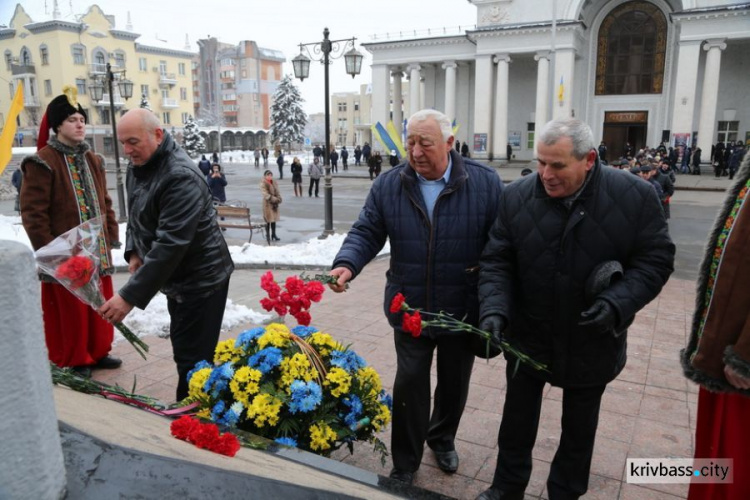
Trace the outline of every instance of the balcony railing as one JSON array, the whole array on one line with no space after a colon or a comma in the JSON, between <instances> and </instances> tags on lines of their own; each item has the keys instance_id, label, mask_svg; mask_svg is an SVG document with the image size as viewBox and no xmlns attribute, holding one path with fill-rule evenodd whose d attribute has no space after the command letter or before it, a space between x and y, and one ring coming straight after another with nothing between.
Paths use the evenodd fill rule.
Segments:
<instances>
[{"instance_id":1,"label":"balcony railing","mask_svg":"<svg viewBox=\"0 0 750 500\"><path fill-rule=\"evenodd\" d=\"M104 63L90 63L92 64L89 64L88 72L89 70L89 75L102 75L106 74L106 64Z\"/></svg>"},{"instance_id":2,"label":"balcony railing","mask_svg":"<svg viewBox=\"0 0 750 500\"><path fill-rule=\"evenodd\" d=\"M172 86L177 84L177 79L175 74L173 73L160 73L159 78L159 84L162 85L167 85Z\"/></svg>"},{"instance_id":3,"label":"balcony railing","mask_svg":"<svg viewBox=\"0 0 750 500\"><path fill-rule=\"evenodd\" d=\"M28 74L35 74L35 66L32 64L11 64L11 72L13 76Z\"/></svg>"},{"instance_id":4,"label":"balcony railing","mask_svg":"<svg viewBox=\"0 0 750 500\"><path fill-rule=\"evenodd\" d=\"M100 106L102 107L109 106L110 102L109 93L104 93L101 100L95 103L96 106ZM125 103L123 99L120 94L116 92L113 98L113 102L116 107L122 107Z\"/></svg>"},{"instance_id":5,"label":"balcony railing","mask_svg":"<svg viewBox=\"0 0 750 500\"><path fill-rule=\"evenodd\" d=\"M172 98L162 98L162 108L167 108L171 109L179 107L177 100Z\"/></svg>"},{"instance_id":6,"label":"balcony railing","mask_svg":"<svg viewBox=\"0 0 750 500\"><path fill-rule=\"evenodd\" d=\"M27 107L31 107L36 108L40 106L40 104L39 100L37 96L24 96L24 106Z\"/></svg>"}]
</instances>

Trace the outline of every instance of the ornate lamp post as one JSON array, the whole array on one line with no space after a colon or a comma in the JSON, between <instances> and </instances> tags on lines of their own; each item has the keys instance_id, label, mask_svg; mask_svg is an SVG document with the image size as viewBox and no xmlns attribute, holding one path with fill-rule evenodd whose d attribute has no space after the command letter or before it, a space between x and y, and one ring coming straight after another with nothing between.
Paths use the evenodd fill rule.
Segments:
<instances>
[{"instance_id":1,"label":"ornate lamp post","mask_svg":"<svg viewBox=\"0 0 750 500\"><path fill-rule=\"evenodd\" d=\"M112 126L116 171L116 181L119 211L119 221L123 222L127 219L127 215L123 181L119 153L119 148L117 135L113 89L113 83L116 79L121 96L128 100L133 94L133 82L125 78L125 70L120 70L112 71L110 63L106 63L106 72L103 76L95 77L93 81L89 86L90 97L97 102L101 101L103 97L104 85L102 80L106 81L108 90L111 121Z\"/></svg>"},{"instance_id":2,"label":"ornate lamp post","mask_svg":"<svg viewBox=\"0 0 750 500\"><path fill-rule=\"evenodd\" d=\"M343 54L347 73L354 77L360 73L363 56L354 47L355 38L335 40L329 40L329 31L327 27L323 31L324 39L320 42L299 44L301 53L292 60L295 77L302 81L309 76L309 69L311 60L319 61L324 65L325 91L325 138L324 157L325 179L324 187L325 203L325 223L324 230L320 237L322 240L333 233L333 216L332 183L331 168L329 159L331 143L330 138L330 112L329 69L330 60L340 58ZM308 53L307 57L303 52Z\"/></svg>"}]
</instances>

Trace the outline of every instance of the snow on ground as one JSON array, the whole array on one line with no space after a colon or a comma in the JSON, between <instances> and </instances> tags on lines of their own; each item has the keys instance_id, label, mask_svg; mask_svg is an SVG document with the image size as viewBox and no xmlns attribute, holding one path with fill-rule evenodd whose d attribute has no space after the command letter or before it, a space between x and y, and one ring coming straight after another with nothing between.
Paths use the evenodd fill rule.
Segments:
<instances>
[{"instance_id":1,"label":"snow on ground","mask_svg":"<svg viewBox=\"0 0 750 500\"><path fill-rule=\"evenodd\" d=\"M330 266L345 237L343 234L335 234L323 240L314 238L302 243L272 246L245 243L243 246L229 246L229 251L235 264L295 265L326 268ZM169 329L169 317L166 298L159 292L144 310L135 308L124 321L138 336L151 335L167 337ZM270 319L271 315L256 311L240 304L235 304L228 298L223 321L222 329L229 329L241 323L251 323L258 324ZM31 249L31 245L18 216L0 216L0 240L10 240L19 242ZM116 266L127 266L122 249L113 249L113 259ZM125 236L126 226L123 222L120 226L120 234ZM387 242L380 255L391 252ZM121 335L116 331L117 340L122 339Z\"/></svg>"}]
</instances>

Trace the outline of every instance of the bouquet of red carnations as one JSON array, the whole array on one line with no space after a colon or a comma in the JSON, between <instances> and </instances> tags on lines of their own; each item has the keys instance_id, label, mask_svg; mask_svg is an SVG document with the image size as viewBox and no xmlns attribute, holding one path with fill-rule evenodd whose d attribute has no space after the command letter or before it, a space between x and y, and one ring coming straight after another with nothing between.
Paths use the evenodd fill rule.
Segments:
<instances>
[{"instance_id":1,"label":"bouquet of red carnations","mask_svg":"<svg viewBox=\"0 0 750 500\"><path fill-rule=\"evenodd\" d=\"M99 251L101 228L101 222L100 218L94 218L66 232L35 252L35 256L38 267L45 273L53 277L68 290L83 302L96 310L105 303L101 288L101 282L99 274ZM145 359L144 351L148 353L149 347L125 325L120 322L114 325L133 346L138 353Z\"/></svg>"}]
</instances>

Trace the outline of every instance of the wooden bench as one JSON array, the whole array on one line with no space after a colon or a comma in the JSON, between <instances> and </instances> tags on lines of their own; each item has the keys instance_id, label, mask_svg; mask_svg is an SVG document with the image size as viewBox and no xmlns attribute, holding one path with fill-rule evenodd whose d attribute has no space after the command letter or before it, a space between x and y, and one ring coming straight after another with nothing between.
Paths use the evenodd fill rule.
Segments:
<instances>
[{"instance_id":1,"label":"wooden bench","mask_svg":"<svg viewBox=\"0 0 750 500\"><path fill-rule=\"evenodd\" d=\"M264 240L266 239L264 234L266 227L265 223L253 222L250 213L250 209L246 207L242 207L223 205L215 205L219 226L223 228L230 228L245 229L249 230L249 235L248 242L251 242L254 231L260 232Z\"/></svg>"}]
</instances>

